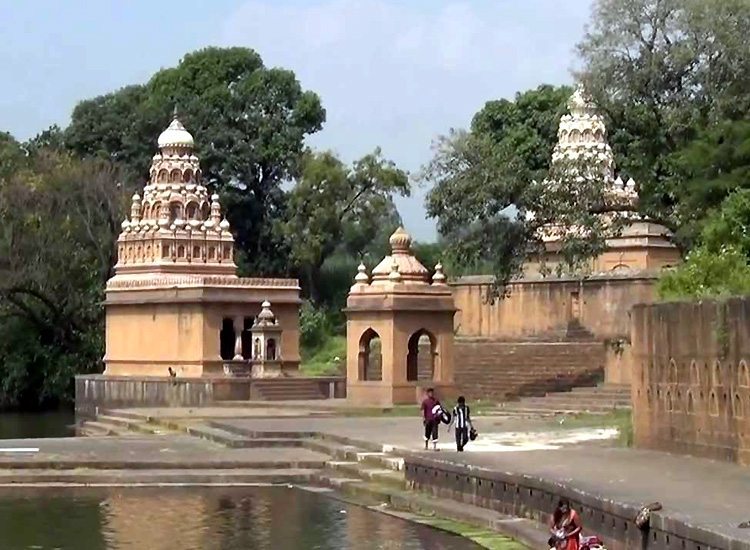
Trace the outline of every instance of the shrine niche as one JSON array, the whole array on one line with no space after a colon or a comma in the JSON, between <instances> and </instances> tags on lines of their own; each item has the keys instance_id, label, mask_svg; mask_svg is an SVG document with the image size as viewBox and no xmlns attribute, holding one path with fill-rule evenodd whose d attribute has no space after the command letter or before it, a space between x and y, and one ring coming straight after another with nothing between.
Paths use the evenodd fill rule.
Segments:
<instances>
[{"instance_id":1,"label":"shrine niche","mask_svg":"<svg viewBox=\"0 0 750 550\"><path fill-rule=\"evenodd\" d=\"M414 403L421 399L424 390L432 386L441 398L451 397L453 390L453 317L456 312L451 288L447 286L441 265L437 265L431 282L428 271L411 253L411 237L402 227L390 237L391 251L372 272L372 279L367 275L365 265L360 265L347 301L347 398L357 404L387 405Z\"/></svg>"}]
</instances>

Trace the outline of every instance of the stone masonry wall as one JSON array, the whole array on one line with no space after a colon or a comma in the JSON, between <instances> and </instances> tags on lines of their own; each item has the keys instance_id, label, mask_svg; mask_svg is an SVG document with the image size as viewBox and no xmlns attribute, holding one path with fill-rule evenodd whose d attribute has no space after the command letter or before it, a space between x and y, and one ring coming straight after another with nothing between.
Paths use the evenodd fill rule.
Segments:
<instances>
[{"instance_id":1,"label":"stone masonry wall","mask_svg":"<svg viewBox=\"0 0 750 550\"><path fill-rule=\"evenodd\" d=\"M634 366L632 383L634 431L636 446L695 455L750 465L750 298L722 302L676 303L636 306L632 314L632 331Z\"/></svg>"}]
</instances>

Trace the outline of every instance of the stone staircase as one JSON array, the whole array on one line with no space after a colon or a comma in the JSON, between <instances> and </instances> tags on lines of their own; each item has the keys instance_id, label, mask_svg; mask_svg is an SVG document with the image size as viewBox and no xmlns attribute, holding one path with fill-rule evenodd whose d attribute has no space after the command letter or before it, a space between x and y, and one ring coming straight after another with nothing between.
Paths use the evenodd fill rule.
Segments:
<instances>
[{"instance_id":1,"label":"stone staircase","mask_svg":"<svg viewBox=\"0 0 750 550\"><path fill-rule=\"evenodd\" d=\"M276 379L259 379L253 381L253 391L257 391L259 399L267 401L298 400L312 400L325 399L328 397L321 390L320 383L313 379L278 378Z\"/></svg>"},{"instance_id":2,"label":"stone staircase","mask_svg":"<svg viewBox=\"0 0 750 550\"><path fill-rule=\"evenodd\" d=\"M513 400L522 397L541 397L551 392L567 391L578 386L594 386L604 379L605 348L601 342L582 341L578 342L506 342L476 339L457 339L455 346L455 379L459 391L470 398L503 401Z\"/></svg>"},{"instance_id":3,"label":"stone staircase","mask_svg":"<svg viewBox=\"0 0 750 550\"><path fill-rule=\"evenodd\" d=\"M619 410L630 410L631 406L630 386L626 385L606 384L601 384L594 387L576 387L568 391L548 393L543 397L526 397L517 401L507 402L495 410L495 414L511 416L551 416L561 414L579 414L583 413L600 414L607 414Z\"/></svg>"}]
</instances>

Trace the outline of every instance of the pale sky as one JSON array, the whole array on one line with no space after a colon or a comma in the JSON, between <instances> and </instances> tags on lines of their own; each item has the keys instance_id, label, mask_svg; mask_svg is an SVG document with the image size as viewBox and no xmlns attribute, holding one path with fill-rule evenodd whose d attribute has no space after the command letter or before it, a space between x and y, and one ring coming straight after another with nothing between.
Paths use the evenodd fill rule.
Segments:
<instances>
[{"instance_id":1,"label":"pale sky","mask_svg":"<svg viewBox=\"0 0 750 550\"><path fill-rule=\"evenodd\" d=\"M174 66L185 53L210 45L251 47L258 51L267 66L280 66L294 71L304 88L318 92L328 113L324 129L309 140L311 147L333 150L349 162L381 146L385 156L413 174L429 160L431 140L453 128L466 127L486 101L506 97L544 83L563 84L572 82L570 71L575 65L574 44L582 37L593 0L293 0L129 1L83 0L3 0L0 15L0 130L9 131L19 139L27 139L54 123L64 127L76 102L134 83L143 83L160 68ZM407 229L419 240L432 240L436 237L434 220L426 220L423 205L425 189L416 189L412 198L397 201Z\"/></svg>"}]
</instances>

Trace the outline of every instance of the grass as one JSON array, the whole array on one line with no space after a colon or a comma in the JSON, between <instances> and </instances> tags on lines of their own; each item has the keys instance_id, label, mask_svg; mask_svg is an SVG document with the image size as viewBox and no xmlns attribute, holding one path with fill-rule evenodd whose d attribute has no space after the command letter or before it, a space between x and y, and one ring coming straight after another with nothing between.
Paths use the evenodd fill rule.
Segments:
<instances>
[{"instance_id":1,"label":"grass","mask_svg":"<svg viewBox=\"0 0 750 550\"><path fill-rule=\"evenodd\" d=\"M633 432L631 410L619 409L607 414L602 415L592 414L566 415L564 423L560 425L559 417L547 421L550 427L556 427L562 429L595 428L615 428L619 431L618 444L623 447L631 447L633 444Z\"/></svg>"},{"instance_id":2,"label":"grass","mask_svg":"<svg viewBox=\"0 0 750 550\"><path fill-rule=\"evenodd\" d=\"M345 372L346 356L346 336L331 336L315 349L311 350L301 350L302 354L300 369L301 373L307 376L317 377L328 376L337 376L341 375Z\"/></svg>"}]
</instances>

